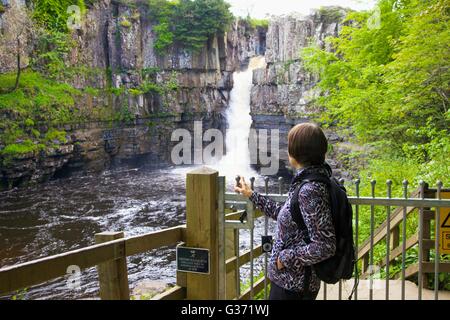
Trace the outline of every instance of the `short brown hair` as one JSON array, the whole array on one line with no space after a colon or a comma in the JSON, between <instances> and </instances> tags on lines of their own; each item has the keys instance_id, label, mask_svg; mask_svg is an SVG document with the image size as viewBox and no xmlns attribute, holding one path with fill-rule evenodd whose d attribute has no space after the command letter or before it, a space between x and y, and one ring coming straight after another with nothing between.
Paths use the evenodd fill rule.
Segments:
<instances>
[{"instance_id":1,"label":"short brown hair","mask_svg":"<svg viewBox=\"0 0 450 320\"><path fill-rule=\"evenodd\" d=\"M321 128L317 124L309 123L303 123L297 125L291 129L288 135L288 149L289 155L293 158L300 164L304 166L311 165L322 165L325 161L325 156L328 149L328 144L327 139Z\"/></svg>"}]
</instances>

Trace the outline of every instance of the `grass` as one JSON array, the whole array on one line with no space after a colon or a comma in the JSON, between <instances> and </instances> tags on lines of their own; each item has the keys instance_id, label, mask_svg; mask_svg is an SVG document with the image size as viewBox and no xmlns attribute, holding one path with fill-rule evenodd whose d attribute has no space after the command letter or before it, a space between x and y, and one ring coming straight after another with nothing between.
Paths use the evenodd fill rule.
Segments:
<instances>
[{"instance_id":1,"label":"grass","mask_svg":"<svg viewBox=\"0 0 450 320\"><path fill-rule=\"evenodd\" d=\"M115 108L110 105L94 105L94 98L112 96L121 97L125 95L138 96L144 94L152 94L163 95L167 92L179 89L176 79L176 73L172 74L171 78L163 84L158 84L146 79L139 87L129 89L123 88L112 88L100 89L89 87L79 90L66 83L50 79L35 71L28 69L22 72L18 89L13 91L16 78L16 73L0 74L0 120L0 157L4 165L13 159L27 153L34 153L48 147L54 147L55 144L67 142L66 133L57 129L63 124L70 123L82 123L88 121L105 121L130 123L135 119L135 115L130 111L127 103ZM159 69L152 68L141 71L148 77L153 76ZM156 118L173 114L165 113L151 115Z\"/></svg>"},{"instance_id":2,"label":"grass","mask_svg":"<svg viewBox=\"0 0 450 320\"><path fill-rule=\"evenodd\" d=\"M0 74L0 113L3 119L0 125L0 145L4 145L0 150L3 165L11 163L13 159L29 153L35 154L53 144L56 140L62 143L66 142L66 133L52 128L52 124L62 123L77 120L81 120L85 117L76 105L76 101L81 100L82 93L68 84L56 82L45 78L37 72L27 70L22 73L18 90L12 91L15 81L16 73ZM44 132L40 132L39 123L44 123L47 128Z\"/></svg>"},{"instance_id":3,"label":"grass","mask_svg":"<svg viewBox=\"0 0 450 320\"><path fill-rule=\"evenodd\" d=\"M16 143L7 145L0 153L1 155L6 156L10 156L21 155L31 153L33 153L39 150L42 146L41 144L35 144L32 140L28 139L20 143Z\"/></svg>"},{"instance_id":4,"label":"grass","mask_svg":"<svg viewBox=\"0 0 450 320\"><path fill-rule=\"evenodd\" d=\"M62 143L66 143L67 142L66 133L65 131L60 131L52 128L46 133L45 137L45 141L50 142L57 141Z\"/></svg>"},{"instance_id":5,"label":"grass","mask_svg":"<svg viewBox=\"0 0 450 320\"><path fill-rule=\"evenodd\" d=\"M67 84L54 81L45 78L38 73L30 71L24 71L21 76L19 88L11 93L11 89L14 85L16 73L0 74L0 112L7 113L18 118L23 118L47 121L59 121L70 120L76 114L75 105L75 101L81 97L82 93L78 90Z\"/></svg>"}]
</instances>

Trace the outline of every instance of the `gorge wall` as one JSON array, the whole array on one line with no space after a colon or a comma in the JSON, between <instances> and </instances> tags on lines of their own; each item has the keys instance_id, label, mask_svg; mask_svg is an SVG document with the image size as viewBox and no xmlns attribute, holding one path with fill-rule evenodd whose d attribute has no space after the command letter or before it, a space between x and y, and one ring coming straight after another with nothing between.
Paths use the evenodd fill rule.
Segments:
<instances>
[{"instance_id":1,"label":"gorge wall","mask_svg":"<svg viewBox=\"0 0 450 320\"><path fill-rule=\"evenodd\" d=\"M175 43L162 55L153 48L156 40L155 24L149 17L148 6L131 6L123 2L111 0L99 0L89 7L80 28L72 33L73 45L65 61L67 67L83 66L83 72L76 72L70 80L70 84L79 89L90 88L101 92L93 97L84 97L76 101L76 108L90 112L103 108L117 113L126 112L127 121L91 121L61 124L57 127L67 134L64 142L55 140L52 146L44 150L17 155L8 162L3 160L0 172L0 189L37 182L75 171L101 171L112 165L138 161L155 164L171 164L170 155L172 148L177 142L170 142L171 133L178 128L188 129L192 133L194 121L203 120L203 129L215 128L224 132L226 127L225 111L228 106L233 83L233 72L245 66L250 58L257 55L265 55L267 67L254 71L251 98L251 111L254 129L280 128L280 157L281 173L289 174L287 155L287 133L295 124L309 120L320 112L311 104L317 94L314 88L318 79L304 69L300 56L300 50L313 42L322 47L326 46L325 37L338 35L345 10L335 7L318 10L309 16L292 15L272 18L268 28L251 26L247 20L235 20L226 33L212 36L200 51L192 52L183 48L183 44ZM0 62L0 73L13 72L16 66L14 56L8 55L8 48L0 47L0 56L7 57ZM0 30L5 27L9 1L1 0L5 9L0 15ZM326 131L331 143L336 145L343 140L334 131ZM343 176L332 152L328 160L334 169L337 176ZM30 62L30 52L23 52L22 67L26 68ZM37 131L46 133L49 129L45 123L36 124ZM144 92L140 88L147 85L160 88ZM6 146L0 140L0 151ZM26 1L17 1L24 7Z\"/></svg>"},{"instance_id":2,"label":"gorge wall","mask_svg":"<svg viewBox=\"0 0 450 320\"><path fill-rule=\"evenodd\" d=\"M315 88L318 81L316 76L306 71L300 56L301 49L313 44L325 49L326 45L325 38L329 36L337 36L342 25L340 22L346 14L346 10L338 7L328 7L315 11L309 16L294 14L288 16L274 17L270 22L266 38L266 51L265 56L267 64L265 69L254 70L253 85L251 96L251 112L253 120L253 128L260 129L280 128L280 165L283 171L288 171L287 133L296 124L308 121L315 116L320 115L320 110L314 107L313 100L319 94ZM329 154L328 161L333 168L336 176L344 176L334 156L336 147L334 152ZM335 145L343 139L333 131L327 129L326 134L331 144Z\"/></svg>"},{"instance_id":3,"label":"gorge wall","mask_svg":"<svg viewBox=\"0 0 450 320\"><path fill-rule=\"evenodd\" d=\"M245 65L250 57L265 53L265 28L250 26L247 22L237 19L226 33L212 37L199 52L192 53L176 43L169 48L166 54L158 54L154 48L155 38L154 23L149 19L148 8L139 6L130 6L117 1L100 0L90 7L82 22L81 29L74 31L72 35L75 45L69 54L66 62L67 66L84 66L87 71L76 74L71 81L72 86L80 89L87 87L101 90L109 86L116 90L117 94L99 94L93 98L77 100L77 108L94 109L105 105L116 112L127 111L129 121L113 122L94 121L90 122L61 124L58 128L66 132L66 142L54 141L54 146L43 151L17 155L11 162L3 161L0 173L1 188L9 188L31 182L39 182L74 170L89 171L106 169L112 164L144 159L149 163L170 163L170 152L174 144L170 140L171 132L178 127L193 131L193 120L203 120L203 129L214 128L224 130L226 126L224 112L228 104L230 91L233 87L233 72ZM136 90L130 95L129 91L144 86L149 76L154 83L164 88L172 85L171 89L161 91L140 92ZM15 59L5 60L0 63L0 72L13 72L15 68ZM4 27L9 3L2 0L5 10L0 15L0 28ZM24 69L29 61L30 53L24 52L22 60ZM48 130L45 124L36 125L40 133ZM9 49L2 47L3 54ZM5 147L0 141L0 150ZM25 7L25 2L18 2Z\"/></svg>"}]
</instances>

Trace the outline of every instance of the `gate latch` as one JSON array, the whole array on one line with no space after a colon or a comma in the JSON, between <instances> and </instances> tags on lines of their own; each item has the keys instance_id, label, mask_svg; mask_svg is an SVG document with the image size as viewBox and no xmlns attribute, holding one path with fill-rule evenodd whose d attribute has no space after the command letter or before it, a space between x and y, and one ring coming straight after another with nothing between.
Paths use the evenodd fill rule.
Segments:
<instances>
[{"instance_id":1,"label":"gate latch","mask_svg":"<svg viewBox=\"0 0 450 320\"><path fill-rule=\"evenodd\" d=\"M241 223L244 223L244 221L247 217L247 212L248 211L244 210L240 213L240 215L239 219Z\"/></svg>"},{"instance_id":2,"label":"gate latch","mask_svg":"<svg viewBox=\"0 0 450 320\"><path fill-rule=\"evenodd\" d=\"M262 236L262 251L265 253L270 253L272 250L273 243L273 239L272 236Z\"/></svg>"}]
</instances>

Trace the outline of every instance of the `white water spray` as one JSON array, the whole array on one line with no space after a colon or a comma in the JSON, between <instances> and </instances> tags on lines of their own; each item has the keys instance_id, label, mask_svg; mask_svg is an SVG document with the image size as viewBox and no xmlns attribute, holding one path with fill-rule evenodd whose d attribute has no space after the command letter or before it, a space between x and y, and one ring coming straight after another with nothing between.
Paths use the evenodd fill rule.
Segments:
<instances>
[{"instance_id":1,"label":"white water spray","mask_svg":"<svg viewBox=\"0 0 450 320\"><path fill-rule=\"evenodd\" d=\"M252 118L250 114L251 91L253 75L253 70L265 67L266 62L263 56L251 58L248 68L243 71L238 71L233 74L234 86L230 94L230 105L227 110L226 117L229 126L226 132L226 139L225 143L226 153L217 163L208 166L218 171L220 176L225 176L228 183L234 183L234 178L238 175L244 176L248 182L251 177L258 178L258 173L251 168L249 141L250 131L252 123ZM184 176L198 166L192 167L182 167L174 169L173 172Z\"/></svg>"},{"instance_id":2,"label":"white water spray","mask_svg":"<svg viewBox=\"0 0 450 320\"><path fill-rule=\"evenodd\" d=\"M234 87L230 94L230 106L227 112L226 116L229 126L226 133L226 155L213 167L218 170L220 175L227 177L227 180L232 179L238 174L248 178L255 177L259 174L251 168L250 157L249 138L252 121L250 114L250 106L253 70L265 67L265 58L261 56L251 59L247 70L235 72L233 77L234 81Z\"/></svg>"}]
</instances>

